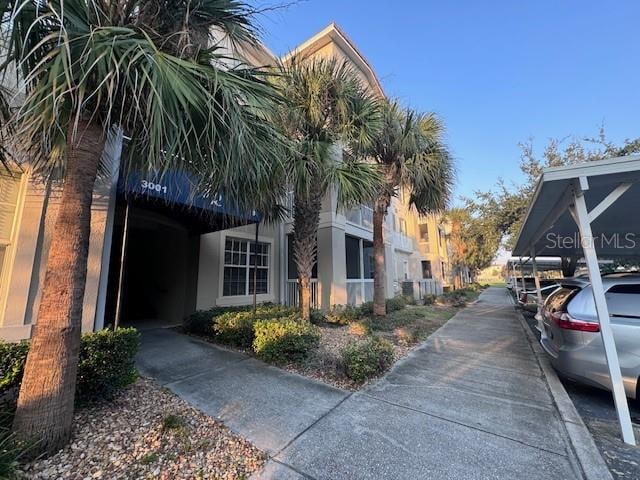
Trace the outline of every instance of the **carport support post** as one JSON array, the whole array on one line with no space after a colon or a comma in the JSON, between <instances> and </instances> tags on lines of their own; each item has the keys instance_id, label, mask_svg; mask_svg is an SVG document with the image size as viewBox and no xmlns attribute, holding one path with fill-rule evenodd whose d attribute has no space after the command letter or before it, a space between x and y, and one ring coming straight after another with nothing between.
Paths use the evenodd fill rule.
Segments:
<instances>
[{"instance_id":1,"label":"carport support post","mask_svg":"<svg viewBox=\"0 0 640 480\"><path fill-rule=\"evenodd\" d=\"M621 373L618 356L610 323L610 318L604 290L588 212L584 195L583 188L576 187L574 194L575 213L574 218L578 226L581 238L582 247L587 267L599 321L602 338L612 386L613 395L621 430L623 441L628 444L635 445L635 439ZM585 177L580 183L588 188L588 184Z\"/></svg>"},{"instance_id":2,"label":"carport support post","mask_svg":"<svg viewBox=\"0 0 640 480\"><path fill-rule=\"evenodd\" d=\"M542 297L540 283L535 255L535 250L533 249L531 250L532 270L533 274L536 288L537 302L537 312L535 317L537 321L537 329L541 332L543 331L542 316L541 317L542 301Z\"/></svg>"},{"instance_id":3,"label":"carport support post","mask_svg":"<svg viewBox=\"0 0 640 480\"><path fill-rule=\"evenodd\" d=\"M516 299L518 298L518 287L517 276L516 272L515 261L514 261L512 262L511 262L513 277L513 288L515 289Z\"/></svg>"},{"instance_id":4,"label":"carport support post","mask_svg":"<svg viewBox=\"0 0 640 480\"><path fill-rule=\"evenodd\" d=\"M520 267L522 278L521 276L522 284L522 291L526 293L526 289L525 276L524 264L522 262L522 257L520 257Z\"/></svg>"}]
</instances>

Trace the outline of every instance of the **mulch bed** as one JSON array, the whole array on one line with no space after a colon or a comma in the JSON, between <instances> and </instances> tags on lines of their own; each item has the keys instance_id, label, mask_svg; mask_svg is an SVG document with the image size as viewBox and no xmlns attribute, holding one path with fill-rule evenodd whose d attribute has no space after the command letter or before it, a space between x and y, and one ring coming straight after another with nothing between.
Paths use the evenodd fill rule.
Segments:
<instances>
[{"instance_id":1,"label":"mulch bed","mask_svg":"<svg viewBox=\"0 0 640 480\"><path fill-rule=\"evenodd\" d=\"M97 479L244 479L260 468L267 456L247 441L230 432L224 425L192 407L167 390L146 379L141 378L108 403L79 409L75 414L73 439L69 445L50 458L36 461L25 466L23 472L27 479L70 479L74 480Z\"/></svg>"},{"instance_id":2,"label":"mulch bed","mask_svg":"<svg viewBox=\"0 0 640 480\"><path fill-rule=\"evenodd\" d=\"M405 357L451 317L457 310L450 307L440 306L418 307L409 306L404 310L390 314L373 327L373 333L389 341L393 345L395 361ZM367 385L355 382L346 377L341 366L341 350L350 343L364 341L365 337L353 333L349 326L320 325L321 334L320 345L309 357L306 361L300 364L291 364L284 366L285 369L323 382L339 388L354 391Z\"/></svg>"}]
</instances>

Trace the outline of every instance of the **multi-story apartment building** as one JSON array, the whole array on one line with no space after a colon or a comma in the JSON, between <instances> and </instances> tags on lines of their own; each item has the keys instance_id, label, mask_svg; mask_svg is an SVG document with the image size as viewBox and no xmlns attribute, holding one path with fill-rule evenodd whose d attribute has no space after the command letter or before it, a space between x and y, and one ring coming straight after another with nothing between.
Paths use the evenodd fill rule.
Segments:
<instances>
[{"instance_id":1,"label":"multi-story apartment building","mask_svg":"<svg viewBox=\"0 0 640 480\"><path fill-rule=\"evenodd\" d=\"M167 202L164 196L172 189L188 189L188 180L179 172L157 178L150 172L119 178L117 161L111 172L97 183L93 199L90 249L83 316L83 331L97 330L115 322L139 324L150 321L155 325L177 323L186 315L197 309L251 303L255 289L258 302L297 302L297 284L290 239L292 224L290 220L274 225L254 225L249 218L235 219L236 228L227 228L230 216L219 201L197 197L190 200L208 214L182 208L179 201ZM24 171L12 175L0 174L0 338L11 340L29 337L36 316L51 235L59 201L59 190ZM313 302L320 309L337 304L358 304L373 298L372 209L364 205L345 212L337 209L337 193L331 190L323 202L318 235L318 262L314 269ZM401 196L394 198L385 224L386 296L391 297L403 291L413 291L416 296L426 293L440 293L449 282L448 240L446 228L436 216L420 218ZM348 38L334 23L295 49L302 56L336 57L350 62L364 83L376 94L383 95L382 88L371 66ZM265 48L251 48L240 52L246 61L256 65L269 64L275 57ZM119 136L110 146L117 157L123 141ZM254 257L257 270L255 283L253 273Z\"/></svg>"}]
</instances>

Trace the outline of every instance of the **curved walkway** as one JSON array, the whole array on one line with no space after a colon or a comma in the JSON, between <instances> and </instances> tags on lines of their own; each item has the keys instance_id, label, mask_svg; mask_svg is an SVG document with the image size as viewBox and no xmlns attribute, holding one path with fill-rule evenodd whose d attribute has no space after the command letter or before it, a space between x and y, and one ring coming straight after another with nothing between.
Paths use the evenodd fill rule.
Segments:
<instances>
[{"instance_id":1,"label":"curved walkway","mask_svg":"<svg viewBox=\"0 0 640 480\"><path fill-rule=\"evenodd\" d=\"M283 480L292 479L566 479L583 478L546 382L519 319L504 289L492 288L484 292L477 303L461 311L409 356L401 361L381 379L358 393L352 394L280 370L243 355L221 349L167 330L144 332L139 364L141 373L155 378L204 412L222 419L228 426L270 453L272 458L258 478Z\"/></svg>"}]
</instances>

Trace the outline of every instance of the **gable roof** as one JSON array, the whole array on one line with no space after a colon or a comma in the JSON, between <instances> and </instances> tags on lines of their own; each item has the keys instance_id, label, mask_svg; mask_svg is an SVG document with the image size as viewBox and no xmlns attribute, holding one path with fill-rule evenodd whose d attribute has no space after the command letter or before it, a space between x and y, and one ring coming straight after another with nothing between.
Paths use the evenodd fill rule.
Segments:
<instances>
[{"instance_id":1,"label":"gable roof","mask_svg":"<svg viewBox=\"0 0 640 480\"><path fill-rule=\"evenodd\" d=\"M334 21L322 30L282 57L282 61L285 62L292 57L296 55L310 56L328 44L332 42L337 45L362 72L376 93L384 98L385 95L382 86L371 65L355 45L338 25Z\"/></svg>"}]
</instances>

